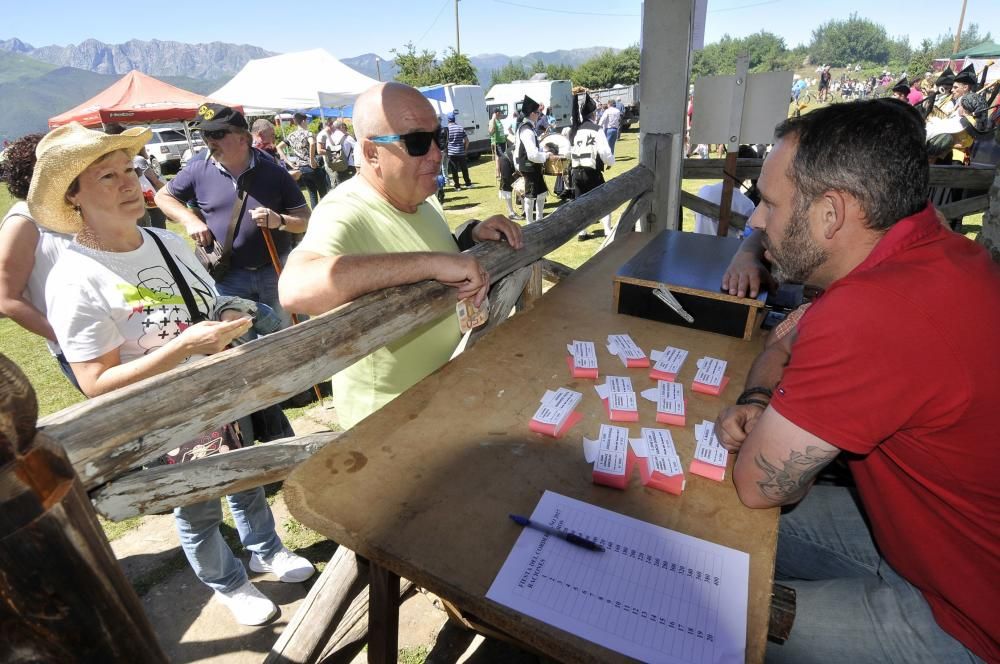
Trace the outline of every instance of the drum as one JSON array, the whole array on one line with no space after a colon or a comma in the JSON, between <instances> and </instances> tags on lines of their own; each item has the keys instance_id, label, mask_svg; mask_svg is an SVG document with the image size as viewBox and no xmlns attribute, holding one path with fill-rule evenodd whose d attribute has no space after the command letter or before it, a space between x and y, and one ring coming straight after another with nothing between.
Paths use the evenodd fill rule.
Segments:
<instances>
[{"instance_id":1,"label":"drum","mask_svg":"<svg viewBox=\"0 0 1000 664\"><path fill-rule=\"evenodd\" d=\"M543 174L556 176L564 173L569 169L571 144L569 139L561 134L555 133L550 133L539 139L539 146L542 151L559 155L560 159L546 161L543 168Z\"/></svg>"},{"instance_id":2,"label":"drum","mask_svg":"<svg viewBox=\"0 0 1000 664\"><path fill-rule=\"evenodd\" d=\"M525 181L523 177L518 177L512 185L512 198L515 209L519 209L523 201L525 190Z\"/></svg>"}]
</instances>

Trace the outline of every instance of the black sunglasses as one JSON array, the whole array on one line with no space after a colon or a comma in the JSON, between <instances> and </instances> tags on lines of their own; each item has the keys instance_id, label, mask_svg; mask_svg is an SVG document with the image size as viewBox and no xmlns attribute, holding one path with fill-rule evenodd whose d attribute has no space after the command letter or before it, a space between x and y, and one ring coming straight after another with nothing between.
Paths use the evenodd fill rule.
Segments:
<instances>
[{"instance_id":1,"label":"black sunglasses","mask_svg":"<svg viewBox=\"0 0 1000 664\"><path fill-rule=\"evenodd\" d=\"M430 149L432 142L441 150L445 150L448 142L448 130L445 126L433 131L416 131L401 135L397 134L370 137L369 140L378 143L393 143L402 141L409 156L418 157L426 155Z\"/></svg>"},{"instance_id":2,"label":"black sunglasses","mask_svg":"<svg viewBox=\"0 0 1000 664\"><path fill-rule=\"evenodd\" d=\"M217 130L202 130L202 136L209 139L216 140L220 140L226 136L230 132L225 129L219 129Z\"/></svg>"}]
</instances>

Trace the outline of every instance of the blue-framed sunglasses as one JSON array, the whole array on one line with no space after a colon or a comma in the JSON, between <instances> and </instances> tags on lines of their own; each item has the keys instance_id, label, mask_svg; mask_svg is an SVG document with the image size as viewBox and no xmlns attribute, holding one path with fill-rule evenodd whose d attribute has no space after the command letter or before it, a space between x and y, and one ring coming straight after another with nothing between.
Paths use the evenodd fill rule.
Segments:
<instances>
[{"instance_id":1,"label":"blue-framed sunglasses","mask_svg":"<svg viewBox=\"0 0 1000 664\"><path fill-rule=\"evenodd\" d=\"M441 151L446 148L448 141L448 130L445 126L433 131L416 131L401 135L396 134L368 137L372 142L385 144L389 143L402 142L409 156L418 157L426 155L434 142Z\"/></svg>"}]
</instances>

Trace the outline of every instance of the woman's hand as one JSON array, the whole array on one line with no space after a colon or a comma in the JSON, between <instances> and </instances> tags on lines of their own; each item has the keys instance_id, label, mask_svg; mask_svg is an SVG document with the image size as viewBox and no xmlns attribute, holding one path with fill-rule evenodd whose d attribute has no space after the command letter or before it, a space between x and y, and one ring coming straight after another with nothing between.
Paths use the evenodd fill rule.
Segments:
<instances>
[{"instance_id":1,"label":"woman's hand","mask_svg":"<svg viewBox=\"0 0 1000 664\"><path fill-rule=\"evenodd\" d=\"M178 343L184 348L187 355L206 355L215 353L224 349L235 339L246 333L252 327L252 319L248 317L241 317L234 320L222 322L214 321L204 321L186 328L177 338Z\"/></svg>"}]
</instances>

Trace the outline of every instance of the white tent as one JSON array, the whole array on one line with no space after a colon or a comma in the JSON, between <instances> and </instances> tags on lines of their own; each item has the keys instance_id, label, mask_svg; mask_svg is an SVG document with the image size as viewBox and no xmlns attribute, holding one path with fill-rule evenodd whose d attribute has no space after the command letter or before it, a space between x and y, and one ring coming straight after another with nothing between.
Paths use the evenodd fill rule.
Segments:
<instances>
[{"instance_id":1,"label":"white tent","mask_svg":"<svg viewBox=\"0 0 1000 664\"><path fill-rule=\"evenodd\" d=\"M230 103L242 105L248 115L263 115L286 109L312 108L317 106L340 107L351 105L359 94L379 82L352 69L338 60L324 49L314 49L249 61L237 75L224 86L210 95L213 99L222 99Z\"/></svg>"}]
</instances>

